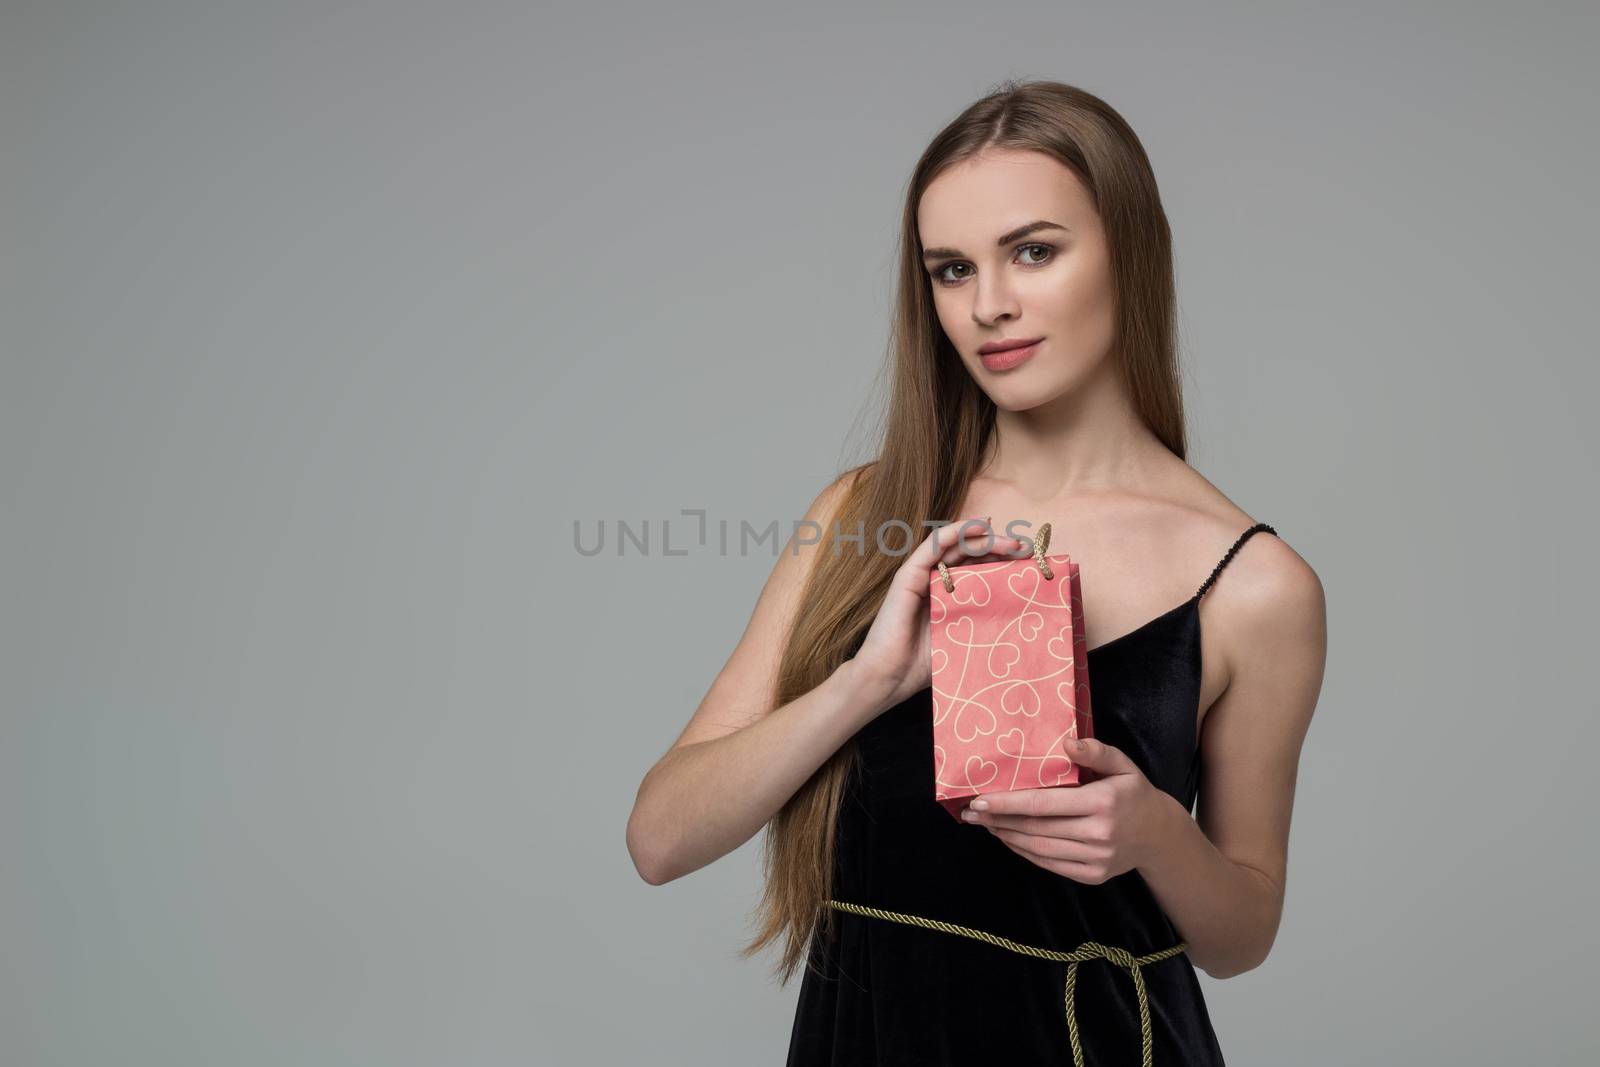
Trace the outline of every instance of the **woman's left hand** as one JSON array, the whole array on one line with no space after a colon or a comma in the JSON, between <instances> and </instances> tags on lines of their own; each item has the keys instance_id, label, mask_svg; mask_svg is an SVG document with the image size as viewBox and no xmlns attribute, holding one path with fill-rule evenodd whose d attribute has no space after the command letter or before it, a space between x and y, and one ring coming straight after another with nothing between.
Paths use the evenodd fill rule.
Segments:
<instances>
[{"instance_id":1,"label":"woman's left hand","mask_svg":"<svg viewBox=\"0 0 1600 1067\"><path fill-rule=\"evenodd\" d=\"M1072 760L1099 773L1097 779L1080 785L991 792L974 800L988 803L985 811L969 806L962 818L986 828L1010 849L1040 867L1082 883L1098 884L1146 863L1159 847L1173 798L1154 787L1124 751L1095 739L1066 742Z\"/></svg>"}]
</instances>

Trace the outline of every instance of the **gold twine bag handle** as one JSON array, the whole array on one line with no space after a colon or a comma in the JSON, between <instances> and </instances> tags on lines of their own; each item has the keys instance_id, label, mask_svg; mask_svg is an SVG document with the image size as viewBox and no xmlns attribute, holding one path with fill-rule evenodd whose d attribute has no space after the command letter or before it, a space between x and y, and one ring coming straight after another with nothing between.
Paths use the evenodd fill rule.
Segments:
<instances>
[{"instance_id":1,"label":"gold twine bag handle","mask_svg":"<svg viewBox=\"0 0 1600 1067\"><path fill-rule=\"evenodd\" d=\"M1034 541L1034 556L1043 576L1047 580L1053 580L1053 574L1045 556L1050 537L1051 526L1049 522L1042 524ZM941 560L936 564L944 586L947 592L953 593L955 587L947 565Z\"/></svg>"}]
</instances>

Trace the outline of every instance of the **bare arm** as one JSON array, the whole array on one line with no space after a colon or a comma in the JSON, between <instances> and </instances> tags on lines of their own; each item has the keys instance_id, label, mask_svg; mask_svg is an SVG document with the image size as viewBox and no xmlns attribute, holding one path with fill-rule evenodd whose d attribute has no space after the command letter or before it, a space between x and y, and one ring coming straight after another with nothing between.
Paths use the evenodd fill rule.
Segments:
<instances>
[{"instance_id":1,"label":"bare arm","mask_svg":"<svg viewBox=\"0 0 1600 1067\"><path fill-rule=\"evenodd\" d=\"M884 701L888 688L858 676L854 660L843 663L822 684L743 728L712 740L675 746L651 769L642 782L628 829L629 850L642 877L651 884L663 884L704 867L748 841L837 749L888 706Z\"/></svg>"},{"instance_id":2,"label":"bare arm","mask_svg":"<svg viewBox=\"0 0 1600 1067\"><path fill-rule=\"evenodd\" d=\"M743 636L678 740L643 778L627 828L627 846L639 874L650 884L661 884L697 870L746 843L841 745L888 706L889 687L864 677L853 661L845 663L820 685L783 706L774 708L779 663L801 592L817 552L827 550L826 539L815 545L800 545L793 538L782 551L760 595ZM849 484L843 477L818 494L806 516L827 530Z\"/></svg>"},{"instance_id":3,"label":"bare arm","mask_svg":"<svg viewBox=\"0 0 1600 1067\"><path fill-rule=\"evenodd\" d=\"M1004 559L1022 547L1016 539L996 537L984 516L940 525L908 553L890 580L882 602L855 655L813 689L776 709L777 675L804 582L824 542L804 547L792 539L776 564L740 642L675 745L643 778L628 825L626 842L636 867L647 882L660 885L706 865L744 843L779 810L822 764L869 721L931 683L928 628L929 576L937 563L972 559ZM814 502L807 516L827 531L850 478L832 483Z\"/></svg>"},{"instance_id":4,"label":"bare arm","mask_svg":"<svg viewBox=\"0 0 1600 1067\"><path fill-rule=\"evenodd\" d=\"M1261 543L1267 567L1234 569L1228 593L1236 603L1223 641L1234 650L1231 682L1204 718L1198 823L1171 797L1164 835L1140 873L1189 946L1192 960L1214 978L1230 978L1259 966L1267 957L1281 921L1286 883L1288 838L1299 756L1320 691L1327 646L1324 592L1313 570L1276 538Z\"/></svg>"}]
</instances>

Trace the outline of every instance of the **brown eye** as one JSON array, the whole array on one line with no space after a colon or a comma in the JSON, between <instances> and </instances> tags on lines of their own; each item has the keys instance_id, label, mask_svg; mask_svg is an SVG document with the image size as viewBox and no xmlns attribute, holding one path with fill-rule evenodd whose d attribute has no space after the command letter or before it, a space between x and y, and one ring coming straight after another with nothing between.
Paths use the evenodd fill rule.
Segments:
<instances>
[{"instance_id":1,"label":"brown eye","mask_svg":"<svg viewBox=\"0 0 1600 1067\"><path fill-rule=\"evenodd\" d=\"M1021 255L1031 250L1037 250L1043 258L1030 258L1023 264L1027 266L1039 266L1049 262L1053 258L1055 250L1054 246L1044 243L1033 242L1018 246L1016 254ZM952 262L939 267L933 274L934 279L943 286L949 287L959 283L966 276L951 277L945 272L958 268L970 268L970 265L962 262Z\"/></svg>"},{"instance_id":2,"label":"brown eye","mask_svg":"<svg viewBox=\"0 0 1600 1067\"><path fill-rule=\"evenodd\" d=\"M1034 243L1019 247L1019 253L1029 249L1037 249L1041 250L1045 253L1047 258L1044 260L1034 260L1029 265L1037 265L1048 260L1048 256L1053 254L1054 249L1049 245L1038 243Z\"/></svg>"}]
</instances>

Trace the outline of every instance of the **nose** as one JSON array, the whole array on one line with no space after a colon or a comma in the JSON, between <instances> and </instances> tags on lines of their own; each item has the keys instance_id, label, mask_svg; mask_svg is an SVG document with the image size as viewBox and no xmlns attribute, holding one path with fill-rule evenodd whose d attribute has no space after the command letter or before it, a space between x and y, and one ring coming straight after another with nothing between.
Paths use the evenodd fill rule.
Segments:
<instances>
[{"instance_id":1,"label":"nose","mask_svg":"<svg viewBox=\"0 0 1600 1067\"><path fill-rule=\"evenodd\" d=\"M1016 318L1020 313L1020 308L1003 272L986 272L979 276L974 287L974 301L972 307L972 315L975 322L985 326L992 326L1005 317Z\"/></svg>"}]
</instances>

